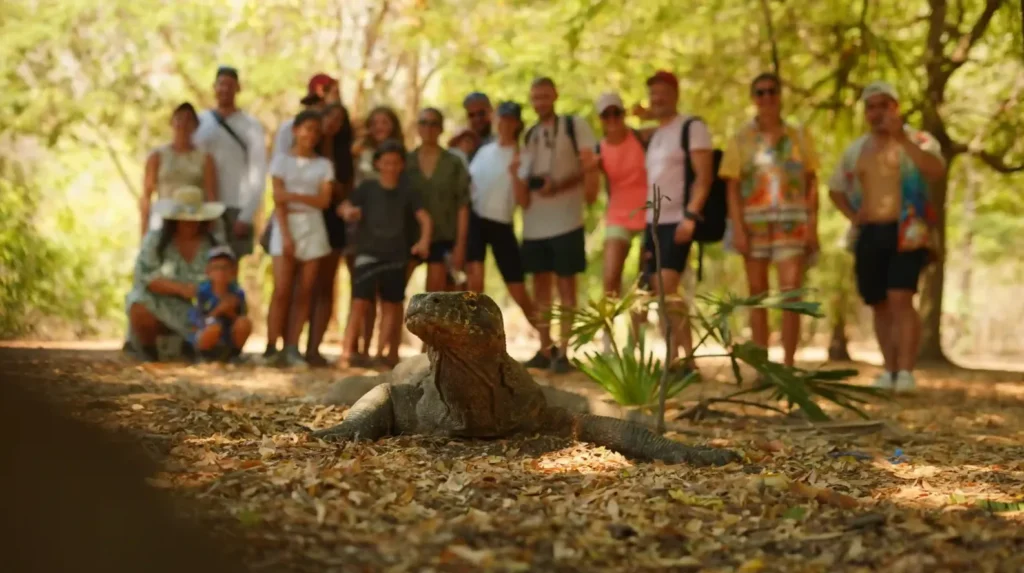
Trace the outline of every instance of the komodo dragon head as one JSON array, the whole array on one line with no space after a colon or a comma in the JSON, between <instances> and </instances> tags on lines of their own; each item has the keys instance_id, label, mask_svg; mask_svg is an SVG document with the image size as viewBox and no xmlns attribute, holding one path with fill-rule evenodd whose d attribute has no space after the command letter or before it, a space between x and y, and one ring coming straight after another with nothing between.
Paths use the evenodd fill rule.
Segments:
<instances>
[{"instance_id":1,"label":"komodo dragon head","mask_svg":"<svg viewBox=\"0 0 1024 573\"><path fill-rule=\"evenodd\" d=\"M407 308L405 321L408 330L437 350L458 353L504 353L506 349L502 313L497 304L487 295L470 292L430 292L413 295Z\"/></svg>"}]
</instances>

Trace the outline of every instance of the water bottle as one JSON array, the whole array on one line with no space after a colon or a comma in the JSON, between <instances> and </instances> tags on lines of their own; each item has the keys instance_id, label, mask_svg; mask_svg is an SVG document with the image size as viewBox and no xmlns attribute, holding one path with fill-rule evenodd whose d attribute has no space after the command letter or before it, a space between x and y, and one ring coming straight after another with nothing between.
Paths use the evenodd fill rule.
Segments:
<instances>
[{"instance_id":1,"label":"water bottle","mask_svg":"<svg viewBox=\"0 0 1024 573\"><path fill-rule=\"evenodd\" d=\"M466 273L455 268L452 262L452 252L447 252L444 257L446 267L449 279L456 285L461 285L465 283L467 279Z\"/></svg>"}]
</instances>

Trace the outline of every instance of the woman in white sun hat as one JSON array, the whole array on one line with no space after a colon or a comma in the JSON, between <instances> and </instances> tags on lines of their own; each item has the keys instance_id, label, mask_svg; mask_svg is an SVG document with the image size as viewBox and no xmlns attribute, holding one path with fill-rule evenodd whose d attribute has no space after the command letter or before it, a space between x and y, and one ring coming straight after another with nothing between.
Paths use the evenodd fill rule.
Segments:
<instances>
[{"instance_id":1,"label":"woman in white sun hat","mask_svg":"<svg viewBox=\"0 0 1024 573\"><path fill-rule=\"evenodd\" d=\"M204 191L198 187L186 185L174 190L171 197L161 199L153 205L153 212L161 217L163 223L160 229L147 232L135 263L133 286L126 298L126 308L129 320L129 341L134 350L146 361L158 361L157 338L163 334L176 334L186 340L190 332L189 313L198 283L206 277L206 252L218 243L211 231L213 224L224 214L225 206L221 203L203 201Z\"/></svg>"}]
</instances>

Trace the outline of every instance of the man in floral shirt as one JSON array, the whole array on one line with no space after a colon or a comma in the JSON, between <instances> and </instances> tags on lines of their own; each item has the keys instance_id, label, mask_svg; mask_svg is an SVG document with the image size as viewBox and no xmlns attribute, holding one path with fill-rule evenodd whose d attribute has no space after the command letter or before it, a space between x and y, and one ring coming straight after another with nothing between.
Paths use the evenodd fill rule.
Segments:
<instances>
[{"instance_id":1,"label":"man in floral shirt","mask_svg":"<svg viewBox=\"0 0 1024 573\"><path fill-rule=\"evenodd\" d=\"M884 358L886 370L875 382L875 386L905 392L915 389L915 381L912 372L916 358L920 318L913 304L919 277L937 247L935 240L936 215L929 198L929 184L939 183L945 176L946 166L937 142L931 135L905 126L899 112L899 98L895 89L885 82L874 82L865 88L861 97L870 131L847 148L829 184L833 203L854 225L855 272L860 296L873 310L876 335Z\"/></svg>"}]
</instances>

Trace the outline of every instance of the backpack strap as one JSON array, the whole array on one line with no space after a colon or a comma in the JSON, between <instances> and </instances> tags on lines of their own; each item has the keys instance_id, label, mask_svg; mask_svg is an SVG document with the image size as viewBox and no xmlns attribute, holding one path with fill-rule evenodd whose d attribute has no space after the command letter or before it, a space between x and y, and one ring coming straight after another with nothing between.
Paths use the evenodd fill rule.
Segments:
<instances>
[{"instance_id":1,"label":"backpack strap","mask_svg":"<svg viewBox=\"0 0 1024 573\"><path fill-rule=\"evenodd\" d=\"M524 141L523 140L524 145L528 145L539 124L535 124L528 128L525 134Z\"/></svg>"},{"instance_id":2,"label":"backpack strap","mask_svg":"<svg viewBox=\"0 0 1024 573\"><path fill-rule=\"evenodd\" d=\"M579 157L579 152L578 143L576 135L575 116L571 115L565 115L567 134L571 142L577 158Z\"/></svg>"},{"instance_id":3,"label":"backpack strap","mask_svg":"<svg viewBox=\"0 0 1024 573\"><path fill-rule=\"evenodd\" d=\"M690 199L691 191L695 176L690 155L690 127L693 122L698 121L703 121L700 117L694 116L685 120L681 133L681 140L680 145L684 152L684 171L685 169L684 181L683 208L685 209ZM697 260L698 264L697 273L697 280L701 283L703 276L703 258L704 252L703 243L699 241L693 241L697 243Z\"/></svg>"},{"instance_id":4,"label":"backpack strap","mask_svg":"<svg viewBox=\"0 0 1024 573\"><path fill-rule=\"evenodd\" d=\"M248 147L244 141L230 126L222 115L216 110L211 110L213 116L220 126L225 129L228 133L241 147L247 163L249 158L248 153Z\"/></svg>"}]
</instances>

